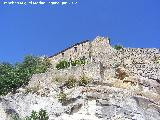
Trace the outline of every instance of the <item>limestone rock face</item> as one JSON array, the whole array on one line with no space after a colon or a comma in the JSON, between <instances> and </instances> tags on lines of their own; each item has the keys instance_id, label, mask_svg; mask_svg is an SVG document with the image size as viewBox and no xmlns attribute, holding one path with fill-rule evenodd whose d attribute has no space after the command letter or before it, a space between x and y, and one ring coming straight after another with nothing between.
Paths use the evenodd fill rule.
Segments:
<instances>
[{"instance_id":1,"label":"limestone rock face","mask_svg":"<svg viewBox=\"0 0 160 120\"><path fill-rule=\"evenodd\" d=\"M23 118L31 114L32 110L39 111L41 108L47 111L50 120L160 120L160 104L159 102L160 98L158 94L154 93L156 97L152 97L145 95L146 91L140 91L140 88L135 88L138 86L132 86L130 83L130 89L122 87L115 87L111 85L104 84L107 82L105 80L100 86L98 83L90 84L85 87L78 86L70 89L64 89L64 91L67 95L68 100L66 104L62 105L58 100L57 96L59 92L52 92L52 94L48 96L42 96L36 93L25 93L21 92L14 94L8 94L7 96L1 97L0 102L0 109L1 115L0 120L9 120L13 114ZM117 80L117 82L123 80ZM127 83L121 83L125 85ZM148 91L149 93L149 88Z\"/></svg>"},{"instance_id":2,"label":"limestone rock face","mask_svg":"<svg viewBox=\"0 0 160 120\"><path fill-rule=\"evenodd\" d=\"M158 63L152 64L156 62L153 56L158 57L160 51L156 49L138 49L124 48L118 51L109 45L108 39L98 37L92 42L86 42L77 46L78 51L84 49L88 52L77 53L79 57L86 53L85 57L88 56L86 65L73 66L69 68L61 70L57 70L54 68L49 70L45 73L33 75L29 83L26 87L18 89L15 94L10 93L5 96L0 96L0 120L12 120L12 115L16 116L20 118L24 118L30 115L33 110L38 112L41 108L42 109L46 110L49 116L49 120L160 120L160 66ZM70 48L72 49L67 49L67 54L65 53L64 57L69 59L70 53L75 54L73 57L74 59L77 55L75 52L73 53L74 48ZM58 54L53 58L51 58L53 63L57 62L60 58L62 54ZM66 82L71 76L75 78L75 83ZM74 84L73 87L69 88L68 89L67 84ZM84 75L87 79L87 82L83 79L81 79ZM81 82L87 83L88 84L78 84Z\"/></svg>"}]
</instances>

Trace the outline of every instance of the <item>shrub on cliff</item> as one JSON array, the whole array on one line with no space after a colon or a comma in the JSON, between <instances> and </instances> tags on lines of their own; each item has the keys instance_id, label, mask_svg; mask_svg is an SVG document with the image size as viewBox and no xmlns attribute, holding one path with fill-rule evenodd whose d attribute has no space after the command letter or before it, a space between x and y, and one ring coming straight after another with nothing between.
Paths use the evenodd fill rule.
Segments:
<instances>
[{"instance_id":1,"label":"shrub on cliff","mask_svg":"<svg viewBox=\"0 0 160 120\"><path fill-rule=\"evenodd\" d=\"M65 60L63 60L56 64L56 67L58 70L63 69L70 67L70 65L73 66L82 65L86 64L86 59L85 58L81 58L79 59L73 60L70 62L69 62Z\"/></svg>"},{"instance_id":2,"label":"shrub on cliff","mask_svg":"<svg viewBox=\"0 0 160 120\"><path fill-rule=\"evenodd\" d=\"M0 95L8 93L13 88L15 87L15 83L12 81L16 81L18 84L18 80L13 78L15 78L14 66L8 63L1 63L0 66Z\"/></svg>"},{"instance_id":3,"label":"shrub on cliff","mask_svg":"<svg viewBox=\"0 0 160 120\"><path fill-rule=\"evenodd\" d=\"M86 65L86 59L85 58L81 58L80 60L80 64L84 65L85 63Z\"/></svg>"},{"instance_id":4,"label":"shrub on cliff","mask_svg":"<svg viewBox=\"0 0 160 120\"><path fill-rule=\"evenodd\" d=\"M115 74L117 79L123 80L125 77L128 77L128 75L124 69L120 68L116 68L115 72L117 72Z\"/></svg>"},{"instance_id":5,"label":"shrub on cliff","mask_svg":"<svg viewBox=\"0 0 160 120\"><path fill-rule=\"evenodd\" d=\"M70 65L70 63L64 60L62 61L60 61L56 66L56 67L58 70L68 68Z\"/></svg>"},{"instance_id":6,"label":"shrub on cliff","mask_svg":"<svg viewBox=\"0 0 160 120\"><path fill-rule=\"evenodd\" d=\"M83 75L82 77L81 75L79 82L79 86L86 86L89 82L89 78Z\"/></svg>"},{"instance_id":7,"label":"shrub on cliff","mask_svg":"<svg viewBox=\"0 0 160 120\"><path fill-rule=\"evenodd\" d=\"M41 109L39 112L33 111L32 110L31 116L28 116L24 119L27 120L48 120L49 118L48 114L47 114L46 110Z\"/></svg>"},{"instance_id":8,"label":"shrub on cliff","mask_svg":"<svg viewBox=\"0 0 160 120\"><path fill-rule=\"evenodd\" d=\"M71 65L74 66L80 65L84 65L86 62L84 58L82 58L78 60L71 61Z\"/></svg>"},{"instance_id":9,"label":"shrub on cliff","mask_svg":"<svg viewBox=\"0 0 160 120\"><path fill-rule=\"evenodd\" d=\"M32 75L33 74L40 73L44 73L51 65L48 59L46 58L43 59L38 57L32 56L26 56L24 59L23 63L19 65L20 68L25 70L29 72L28 73Z\"/></svg>"},{"instance_id":10,"label":"shrub on cliff","mask_svg":"<svg viewBox=\"0 0 160 120\"><path fill-rule=\"evenodd\" d=\"M77 81L75 77L74 76L70 76L66 82L65 81L65 85L68 86L66 87L70 89L71 88L75 87Z\"/></svg>"},{"instance_id":11,"label":"shrub on cliff","mask_svg":"<svg viewBox=\"0 0 160 120\"><path fill-rule=\"evenodd\" d=\"M76 61L71 61L71 64L72 66L76 66L78 62L75 60Z\"/></svg>"},{"instance_id":12,"label":"shrub on cliff","mask_svg":"<svg viewBox=\"0 0 160 120\"><path fill-rule=\"evenodd\" d=\"M119 50L123 48L121 45L116 45L115 44L114 49Z\"/></svg>"},{"instance_id":13,"label":"shrub on cliff","mask_svg":"<svg viewBox=\"0 0 160 120\"><path fill-rule=\"evenodd\" d=\"M67 101L67 95L62 91L58 94L58 98L59 102L62 102L60 103L65 104Z\"/></svg>"},{"instance_id":14,"label":"shrub on cliff","mask_svg":"<svg viewBox=\"0 0 160 120\"><path fill-rule=\"evenodd\" d=\"M9 92L15 92L15 90L24 85L28 84L28 83L30 79L33 74L42 73L46 71L50 66L51 65L47 58L42 59L42 58L37 57L33 56L27 56L23 59L25 60L21 63L18 63L14 65L13 65L9 63L0 63L0 95L4 95L8 93Z\"/></svg>"}]
</instances>

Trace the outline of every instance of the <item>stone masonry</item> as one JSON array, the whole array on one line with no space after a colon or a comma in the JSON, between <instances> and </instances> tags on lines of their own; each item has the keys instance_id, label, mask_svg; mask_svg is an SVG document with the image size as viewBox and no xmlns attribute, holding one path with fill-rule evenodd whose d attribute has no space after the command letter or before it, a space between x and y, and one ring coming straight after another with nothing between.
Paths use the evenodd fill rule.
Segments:
<instances>
[{"instance_id":1,"label":"stone masonry","mask_svg":"<svg viewBox=\"0 0 160 120\"><path fill-rule=\"evenodd\" d=\"M0 120L11 120L13 115L19 118L25 118L26 116L30 116L33 110L38 112L41 109L46 110L49 116L49 120L160 120L160 50L153 48L124 48L117 50L111 46L108 38L102 37L97 37L92 41L87 40L76 44L54 55L49 57L49 59L54 66L50 68L44 73L38 74L34 74L30 80L28 85L17 90L16 93L10 93L5 96L0 96ZM69 61L86 57L86 64L73 66L63 69L57 70L55 66L59 61L64 60ZM79 84L83 75L89 84L83 85ZM71 82L74 86L70 88L67 85L70 77L77 82ZM65 101L64 105L58 99L62 97ZM62 92L66 97L62 96Z\"/></svg>"},{"instance_id":2,"label":"stone masonry","mask_svg":"<svg viewBox=\"0 0 160 120\"><path fill-rule=\"evenodd\" d=\"M77 59L85 57L87 61L87 63L92 63L101 64L101 74L102 74L106 75L108 72L111 73L112 69L113 68L117 65L122 65L126 67L131 73L138 74L138 75L159 81L160 77L160 63L159 65L160 57L160 49L152 48L124 48L120 50L115 49L111 46L108 38L98 36L92 41L87 40L80 43L78 43L54 55L49 57L50 60L54 67L55 69L55 66L58 62L62 60L66 60L68 61Z\"/></svg>"}]
</instances>

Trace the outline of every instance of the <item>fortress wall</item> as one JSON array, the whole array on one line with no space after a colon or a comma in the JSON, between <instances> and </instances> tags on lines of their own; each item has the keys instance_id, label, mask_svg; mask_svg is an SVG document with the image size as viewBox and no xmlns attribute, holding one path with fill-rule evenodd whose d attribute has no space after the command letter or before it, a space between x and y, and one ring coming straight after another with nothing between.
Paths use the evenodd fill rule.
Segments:
<instances>
[{"instance_id":1,"label":"fortress wall","mask_svg":"<svg viewBox=\"0 0 160 120\"><path fill-rule=\"evenodd\" d=\"M159 49L151 48L124 48L124 52L123 50L117 52L119 53L118 57L120 57L119 59L121 59L124 63L124 65L126 65L127 69L131 70L129 71L135 74L152 79L160 79L160 64L155 62L158 60L156 59L160 56L160 52ZM121 56L120 55L121 53Z\"/></svg>"},{"instance_id":2,"label":"fortress wall","mask_svg":"<svg viewBox=\"0 0 160 120\"><path fill-rule=\"evenodd\" d=\"M115 54L111 55L113 56L122 63L126 65L137 64L135 63L140 64L156 64L154 63L158 62L158 58L160 58L160 54L159 49L149 48L124 48L120 50L116 50Z\"/></svg>"},{"instance_id":3,"label":"fortress wall","mask_svg":"<svg viewBox=\"0 0 160 120\"><path fill-rule=\"evenodd\" d=\"M106 63L103 61L109 60L109 59L113 54L114 50L113 49L110 45L109 43L109 39L108 38L100 37L96 37L96 39L91 42L91 47L92 45L91 50L91 54L92 58L91 62L99 62Z\"/></svg>"},{"instance_id":4,"label":"fortress wall","mask_svg":"<svg viewBox=\"0 0 160 120\"><path fill-rule=\"evenodd\" d=\"M91 43L92 48L91 46L92 56L95 56L102 53L109 51L109 47L110 47L108 38L100 37L96 37Z\"/></svg>"},{"instance_id":5,"label":"fortress wall","mask_svg":"<svg viewBox=\"0 0 160 120\"><path fill-rule=\"evenodd\" d=\"M160 64L135 64L135 65L129 68L129 70L133 73L138 75L141 76L151 79L157 80L158 78L160 81Z\"/></svg>"},{"instance_id":6,"label":"fortress wall","mask_svg":"<svg viewBox=\"0 0 160 120\"><path fill-rule=\"evenodd\" d=\"M83 57L84 56L85 58L89 58L89 41L87 42L81 43L77 45L75 45L71 47L70 48L63 51L62 51L54 56L53 56L49 58L51 62L53 65L53 66L58 63L58 62L62 60L66 60L68 61L78 59Z\"/></svg>"},{"instance_id":7,"label":"fortress wall","mask_svg":"<svg viewBox=\"0 0 160 120\"><path fill-rule=\"evenodd\" d=\"M124 48L124 54L122 51L122 58L123 56L125 60L129 59L136 63L151 63L153 64L155 60L155 57L158 57L160 54L159 49L151 48Z\"/></svg>"},{"instance_id":8,"label":"fortress wall","mask_svg":"<svg viewBox=\"0 0 160 120\"><path fill-rule=\"evenodd\" d=\"M90 46L90 42L85 42L87 43L83 43L81 46L83 47L81 47L79 55L77 55L78 58L82 58L84 55L86 59L87 57L87 60L89 60L89 56Z\"/></svg>"},{"instance_id":9,"label":"fortress wall","mask_svg":"<svg viewBox=\"0 0 160 120\"><path fill-rule=\"evenodd\" d=\"M28 86L32 88L33 87L36 85L40 85L40 87L46 88L47 86L48 88L53 85L54 87L53 81L57 80L56 79L60 80L59 82L60 84L67 80L70 76L74 76L78 80L80 80L80 77L84 75L90 79L99 80L100 80L101 76L100 75L100 68L99 64L95 63L91 64L87 64L83 66L75 66L71 68L59 70L55 70L53 69L45 73L38 74L34 74L29 82L29 85Z\"/></svg>"},{"instance_id":10,"label":"fortress wall","mask_svg":"<svg viewBox=\"0 0 160 120\"><path fill-rule=\"evenodd\" d=\"M84 42L74 45L68 49L62 51L55 55L50 57L49 60L50 58L52 65L53 63L53 66L58 63L58 62L62 60L66 60L68 61L77 59L85 57L86 58L88 62L92 62L91 57L97 62L98 61L102 61L103 59L103 54L100 53L104 52L109 55L109 54L111 55L112 54L111 50L112 48L110 47L108 38L100 37L96 37L95 40L91 41L92 42L88 41ZM100 56L102 57L99 57ZM102 59L99 59L100 58Z\"/></svg>"},{"instance_id":11,"label":"fortress wall","mask_svg":"<svg viewBox=\"0 0 160 120\"><path fill-rule=\"evenodd\" d=\"M109 76L114 76L114 71L113 69L116 64L120 63L125 65L128 70L132 73L136 74L140 76L146 77L150 79L155 79L155 80L159 79L160 81L160 63L156 63L155 61L156 59L154 58L158 57L156 58L160 57L160 54L159 49L151 48L125 48L122 50L116 50L112 48L109 47L108 46L106 50L105 47L103 47L101 53L96 52L94 55L95 59L100 61L103 65L105 68L105 73L104 75L106 79L108 75ZM96 61L97 63L99 62L97 61ZM100 51L99 49L98 51Z\"/></svg>"},{"instance_id":12,"label":"fortress wall","mask_svg":"<svg viewBox=\"0 0 160 120\"><path fill-rule=\"evenodd\" d=\"M116 64L124 64L129 71L135 74L136 74L153 79L160 79L160 64L156 63L157 58L160 58L160 49L150 48L124 48L120 50L116 50L110 46L109 41L107 38L101 37L97 37L92 41L90 43L90 41L75 45L66 50L65 50L58 54L50 58L54 65L58 63L58 61L65 59L66 60L74 60L82 57L85 56L89 62L90 63L94 65L94 64L98 64L98 65L102 64L101 68L105 67L104 77L109 75L113 76L114 74L111 75ZM94 68L94 66L90 67L86 69L86 74L88 74L89 75L92 70L95 71L99 71L100 68ZM79 71L81 71L85 71L83 67L83 70L82 70L82 66L77 66L77 68L72 68L74 73L77 71L79 72L75 73L78 74L83 73ZM76 46L76 51L75 49ZM61 54L64 53L63 55Z\"/></svg>"},{"instance_id":13,"label":"fortress wall","mask_svg":"<svg viewBox=\"0 0 160 120\"><path fill-rule=\"evenodd\" d=\"M70 76L74 76L78 79L82 76L84 75L88 77L89 78L96 79L94 80L99 80L101 78L100 73L100 68L99 64L95 63L91 64L87 64L83 66L72 66L71 68L59 70L60 71L55 70L51 71L51 72L53 76L53 77L57 77L61 76L67 78Z\"/></svg>"}]
</instances>

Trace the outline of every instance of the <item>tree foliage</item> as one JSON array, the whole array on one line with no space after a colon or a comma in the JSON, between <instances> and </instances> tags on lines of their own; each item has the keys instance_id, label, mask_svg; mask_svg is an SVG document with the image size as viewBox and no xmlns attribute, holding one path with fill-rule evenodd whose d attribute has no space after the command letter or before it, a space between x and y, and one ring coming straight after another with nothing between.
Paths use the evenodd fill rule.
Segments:
<instances>
[{"instance_id":1,"label":"tree foliage","mask_svg":"<svg viewBox=\"0 0 160 120\"><path fill-rule=\"evenodd\" d=\"M62 91L58 94L58 98L59 102L62 102L60 103L65 104L67 101L67 95Z\"/></svg>"},{"instance_id":2,"label":"tree foliage","mask_svg":"<svg viewBox=\"0 0 160 120\"><path fill-rule=\"evenodd\" d=\"M89 82L89 78L84 75L82 77L81 75L79 82L79 86L86 86Z\"/></svg>"},{"instance_id":3,"label":"tree foliage","mask_svg":"<svg viewBox=\"0 0 160 120\"><path fill-rule=\"evenodd\" d=\"M63 69L70 67L70 63L64 60L62 61L60 61L56 66L56 67L58 70Z\"/></svg>"},{"instance_id":4,"label":"tree foliage","mask_svg":"<svg viewBox=\"0 0 160 120\"><path fill-rule=\"evenodd\" d=\"M123 48L121 45L116 45L113 47L117 50L119 50Z\"/></svg>"},{"instance_id":5,"label":"tree foliage","mask_svg":"<svg viewBox=\"0 0 160 120\"><path fill-rule=\"evenodd\" d=\"M24 85L28 84L29 81L33 74L42 73L46 71L51 65L48 59L47 58L43 58L43 59L38 57L32 56L27 56L23 59L25 60L21 63L17 63L14 65L13 65L9 63L0 63L0 95L5 95L9 92L15 92L15 90Z\"/></svg>"},{"instance_id":6,"label":"tree foliage","mask_svg":"<svg viewBox=\"0 0 160 120\"><path fill-rule=\"evenodd\" d=\"M30 116L26 116L25 118L20 118L17 116L16 115L12 115L12 119L15 120L48 120L49 118L48 114L46 110L41 109L39 110L41 111L37 112L33 110Z\"/></svg>"},{"instance_id":7,"label":"tree foliage","mask_svg":"<svg viewBox=\"0 0 160 120\"><path fill-rule=\"evenodd\" d=\"M49 118L48 114L47 114L46 110L41 109L39 112L33 111L32 110L31 116L28 116L24 119L27 120L48 120Z\"/></svg>"},{"instance_id":8,"label":"tree foliage","mask_svg":"<svg viewBox=\"0 0 160 120\"><path fill-rule=\"evenodd\" d=\"M80 58L82 59L73 60L70 62L69 62L65 60L63 60L56 64L56 67L58 70L67 68L71 66L83 65L86 64L86 59L84 58Z\"/></svg>"}]
</instances>

